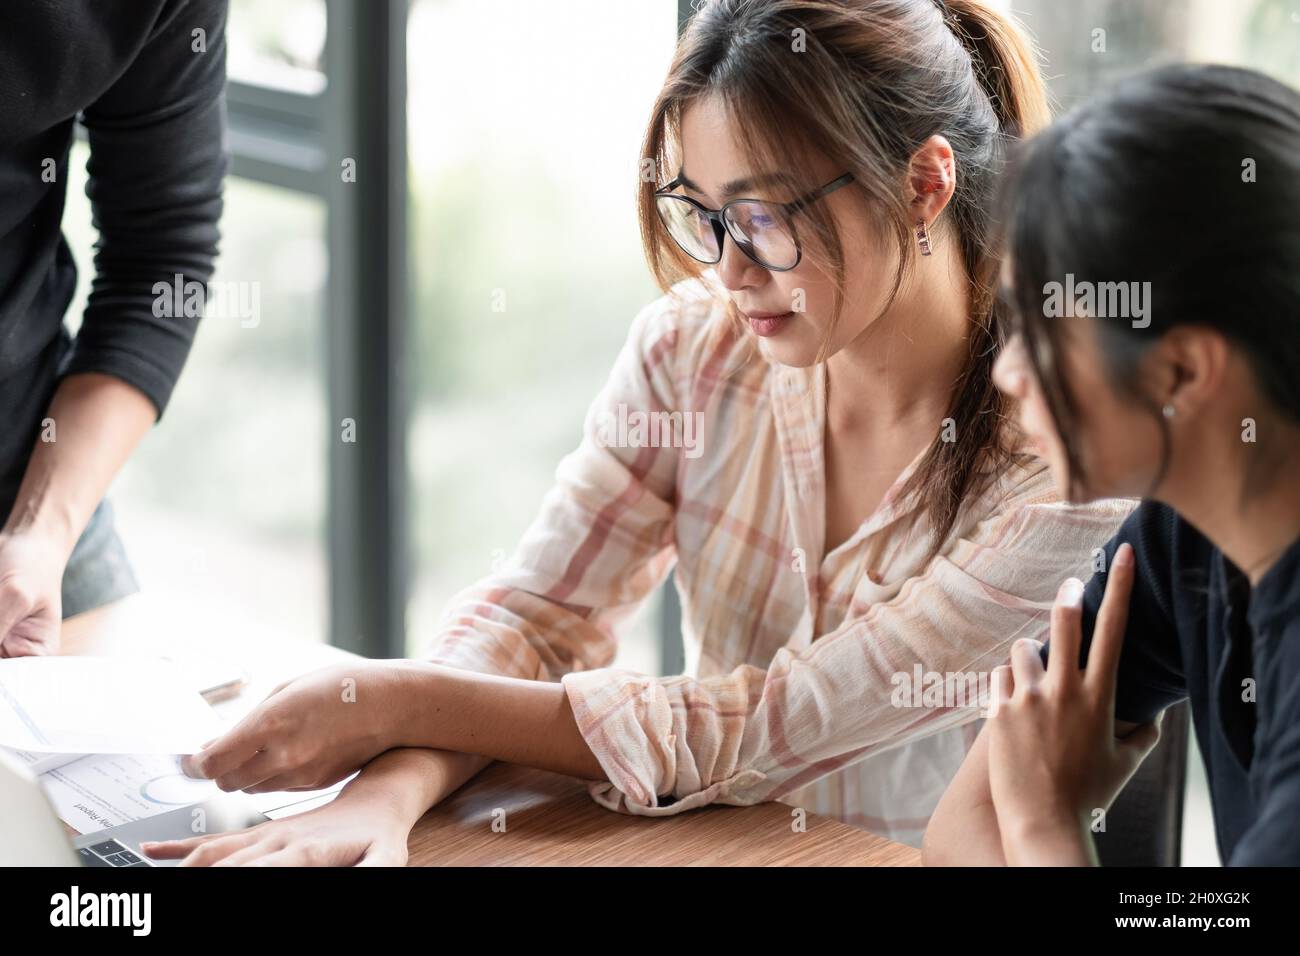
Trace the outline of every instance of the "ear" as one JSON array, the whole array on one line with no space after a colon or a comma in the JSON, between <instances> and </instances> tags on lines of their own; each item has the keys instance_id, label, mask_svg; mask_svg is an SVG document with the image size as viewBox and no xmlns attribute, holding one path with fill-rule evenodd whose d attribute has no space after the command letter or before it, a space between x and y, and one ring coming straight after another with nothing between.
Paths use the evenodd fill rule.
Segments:
<instances>
[{"instance_id":1,"label":"ear","mask_svg":"<svg viewBox=\"0 0 1300 956\"><path fill-rule=\"evenodd\" d=\"M909 163L907 185L909 206L914 220L923 220L931 226L952 198L956 185L956 172L955 157L950 143L944 136L936 134L928 138L915 153Z\"/></svg>"},{"instance_id":2,"label":"ear","mask_svg":"<svg viewBox=\"0 0 1300 956\"><path fill-rule=\"evenodd\" d=\"M1216 331L1197 326L1182 326L1174 329L1163 335L1158 350L1163 373L1155 377L1155 385L1159 390L1155 395L1156 402L1173 405L1178 418L1192 418L1209 406L1222 402L1222 393L1231 358L1231 350L1225 337Z\"/></svg>"}]
</instances>

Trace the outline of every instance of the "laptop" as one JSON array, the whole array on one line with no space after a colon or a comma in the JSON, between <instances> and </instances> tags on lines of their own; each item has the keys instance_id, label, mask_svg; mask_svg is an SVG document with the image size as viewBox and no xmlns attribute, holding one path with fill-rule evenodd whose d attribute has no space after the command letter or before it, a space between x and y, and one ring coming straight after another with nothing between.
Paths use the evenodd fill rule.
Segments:
<instances>
[{"instance_id":1,"label":"laptop","mask_svg":"<svg viewBox=\"0 0 1300 956\"><path fill-rule=\"evenodd\" d=\"M37 777L22 763L0 750L0 839L0 866L88 866L92 867L177 866L181 860L151 860L140 851L141 842L182 839L243 829L269 820L244 794L223 794L200 804L173 810L78 837L71 837L52 807ZM202 828L196 832L195 821L202 821Z\"/></svg>"}]
</instances>

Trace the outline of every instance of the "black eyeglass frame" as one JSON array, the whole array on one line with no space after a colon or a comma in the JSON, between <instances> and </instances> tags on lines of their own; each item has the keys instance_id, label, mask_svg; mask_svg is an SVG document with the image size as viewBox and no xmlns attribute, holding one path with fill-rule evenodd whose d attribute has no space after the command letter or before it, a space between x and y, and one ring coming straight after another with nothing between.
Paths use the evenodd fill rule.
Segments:
<instances>
[{"instance_id":1,"label":"black eyeglass frame","mask_svg":"<svg viewBox=\"0 0 1300 956\"><path fill-rule=\"evenodd\" d=\"M710 209L691 197L680 194L670 194L671 190L682 184L680 176L655 192L656 200L660 197L672 198L692 205L709 221L714 231L718 253L715 259L701 259L683 245L664 221L665 229L683 251L693 259L705 264L715 264L721 260L725 235L729 235L745 256L764 269L775 272L790 271L798 266L802 258L802 248L796 235L790 236L796 251L795 261L791 266L775 267L762 261L746 247L746 241L732 233L725 217L726 212L731 206L742 203L757 203L779 209L786 218L790 218L813 202L854 181L852 172L847 172L806 195L787 203L780 203L754 198L737 198L730 200L717 210ZM656 209L663 223L664 217L656 201Z\"/></svg>"}]
</instances>

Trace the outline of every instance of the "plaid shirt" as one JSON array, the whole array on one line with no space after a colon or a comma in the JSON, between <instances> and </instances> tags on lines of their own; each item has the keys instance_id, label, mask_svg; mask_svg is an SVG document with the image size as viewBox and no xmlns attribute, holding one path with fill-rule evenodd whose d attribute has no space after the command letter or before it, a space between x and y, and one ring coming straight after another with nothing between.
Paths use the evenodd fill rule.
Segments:
<instances>
[{"instance_id":1,"label":"plaid shirt","mask_svg":"<svg viewBox=\"0 0 1300 956\"><path fill-rule=\"evenodd\" d=\"M1022 636L1044 638L1055 590L1066 576L1088 577L1092 559L1135 504L1124 500L1073 508L1060 503L1045 465L1017 466L998 476L986 493L966 501L938 556L929 560L930 528L897 493L917 462L905 470L874 512L848 540L824 554L824 365L799 370L767 362L744 331L719 330L724 292L694 278L641 310L605 387L589 410L580 447L563 459L542 510L506 566L451 600L429 655L434 662L484 672L563 683L581 732L608 777L589 786L593 798L612 810L657 817L712 803L743 805L777 799L916 845L941 794L974 739L979 701L922 696L918 683L986 674L1008 658L1011 641ZM675 562L688 674L658 678L611 668L620 624L664 581Z\"/></svg>"}]
</instances>

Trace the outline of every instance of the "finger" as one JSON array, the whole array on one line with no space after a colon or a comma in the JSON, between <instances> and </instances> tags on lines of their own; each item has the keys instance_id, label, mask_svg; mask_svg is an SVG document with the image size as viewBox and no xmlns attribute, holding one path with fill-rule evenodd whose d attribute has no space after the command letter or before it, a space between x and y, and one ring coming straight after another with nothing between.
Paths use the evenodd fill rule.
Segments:
<instances>
[{"instance_id":1,"label":"finger","mask_svg":"<svg viewBox=\"0 0 1300 956\"><path fill-rule=\"evenodd\" d=\"M1011 670L1016 688L1033 689L1040 684L1045 674L1040 655L1043 644L1038 640L1027 638L1022 638L1014 642L1011 651Z\"/></svg>"},{"instance_id":2,"label":"finger","mask_svg":"<svg viewBox=\"0 0 1300 956\"><path fill-rule=\"evenodd\" d=\"M182 759L182 769L188 775L206 779L213 779L230 774L264 750L267 742L258 722L247 718L216 741L195 754Z\"/></svg>"},{"instance_id":3,"label":"finger","mask_svg":"<svg viewBox=\"0 0 1300 956\"><path fill-rule=\"evenodd\" d=\"M203 843L218 839L225 834L209 834L200 836L178 840L160 841L143 841L140 845L142 852L151 857L161 859L169 859L183 857L189 854L195 848Z\"/></svg>"},{"instance_id":4,"label":"finger","mask_svg":"<svg viewBox=\"0 0 1300 956\"><path fill-rule=\"evenodd\" d=\"M260 839L260 835L250 829L228 834L222 834L212 841L201 844L182 860L179 866L188 867L211 866L236 851Z\"/></svg>"},{"instance_id":5,"label":"finger","mask_svg":"<svg viewBox=\"0 0 1300 956\"><path fill-rule=\"evenodd\" d=\"M215 737L204 742L200 749L194 754L186 754L180 755L180 768L183 774L193 779L205 779L196 767L194 762L196 757L200 754L205 752L221 739L220 737Z\"/></svg>"},{"instance_id":6,"label":"finger","mask_svg":"<svg viewBox=\"0 0 1300 956\"><path fill-rule=\"evenodd\" d=\"M50 645L44 641L35 640L25 637L15 637L11 634L5 641L3 648L3 656L14 658L33 656L46 656L50 654Z\"/></svg>"},{"instance_id":7,"label":"finger","mask_svg":"<svg viewBox=\"0 0 1300 956\"><path fill-rule=\"evenodd\" d=\"M256 754L251 758L229 772L213 778L218 788L226 792L233 792L257 786L265 780L286 771L280 751L265 750Z\"/></svg>"},{"instance_id":8,"label":"finger","mask_svg":"<svg viewBox=\"0 0 1300 956\"><path fill-rule=\"evenodd\" d=\"M30 614L33 608L33 598L24 588L16 583L0 586L0 646L8 645L6 639L13 628ZM5 656L16 656L11 653Z\"/></svg>"},{"instance_id":9,"label":"finger","mask_svg":"<svg viewBox=\"0 0 1300 956\"><path fill-rule=\"evenodd\" d=\"M1084 586L1079 579L1071 577L1066 579L1058 589L1051 614L1050 646L1048 669L1054 683L1065 684L1078 678L1082 625L1082 605Z\"/></svg>"},{"instance_id":10,"label":"finger","mask_svg":"<svg viewBox=\"0 0 1300 956\"><path fill-rule=\"evenodd\" d=\"M1012 668L1008 665L1001 665L993 669L992 676L992 705L988 716L993 717L1003 705L1009 704L1014 692L1014 679Z\"/></svg>"},{"instance_id":11,"label":"finger","mask_svg":"<svg viewBox=\"0 0 1300 956\"><path fill-rule=\"evenodd\" d=\"M1142 725L1124 737L1117 740L1117 746L1132 751L1136 756L1136 762L1140 763L1158 743L1161 735L1160 719L1158 718L1152 722Z\"/></svg>"},{"instance_id":12,"label":"finger","mask_svg":"<svg viewBox=\"0 0 1300 956\"><path fill-rule=\"evenodd\" d=\"M403 854L396 849L375 843L371 845L360 859L354 865L358 867L400 867L405 865L406 860Z\"/></svg>"},{"instance_id":13,"label":"finger","mask_svg":"<svg viewBox=\"0 0 1300 956\"><path fill-rule=\"evenodd\" d=\"M1095 693L1108 695L1112 705L1121 649L1126 629L1129 605L1135 574L1135 565L1132 547L1126 543L1117 548L1106 582L1106 589L1094 628L1087 669L1084 678L1085 685Z\"/></svg>"},{"instance_id":14,"label":"finger","mask_svg":"<svg viewBox=\"0 0 1300 956\"><path fill-rule=\"evenodd\" d=\"M287 791L307 791L320 789L334 780L324 783L320 782L314 774L309 778L305 773L305 768L271 776L260 782L254 787L245 789L250 793L265 793Z\"/></svg>"}]
</instances>

